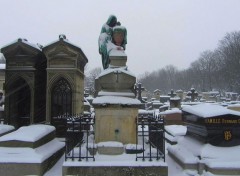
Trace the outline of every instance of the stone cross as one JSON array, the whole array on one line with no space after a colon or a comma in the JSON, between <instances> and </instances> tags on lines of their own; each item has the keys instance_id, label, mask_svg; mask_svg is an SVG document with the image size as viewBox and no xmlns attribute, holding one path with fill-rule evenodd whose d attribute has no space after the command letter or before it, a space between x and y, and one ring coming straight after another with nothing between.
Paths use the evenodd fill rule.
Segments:
<instances>
[{"instance_id":1,"label":"stone cross","mask_svg":"<svg viewBox=\"0 0 240 176\"><path fill-rule=\"evenodd\" d=\"M137 86L135 87L138 99L139 100L142 102L143 102L141 94L142 92L145 88L141 86L143 85L141 83L137 83Z\"/></svg>"},{"instance_id":2,"label":"stone cross","mask_svg":"<svg viewBox=\"0 0 240 176\"><path fill-rule=\"evenodd\" d=\"M176 92L175 94L173 89L172 88L170 93L167 94L172 98L176 96Z\"/></svg>"},{"instance_id":3,"label":"stone cross","mask_svg":"<svg viewBox=\"0 0 240 176\"><path fill-rule=\"evenodd\" d=\"M191 88L191 89L187 94L187 96L191 96L191 100L193 103L195 99L198 95L197 91L193 88Z\"/></svg>"},{"instance_id":4,"label":"stone cross","mask_svg":"<svg viewBox=\"0 0 240 176\"><path fill-rule=\"evenodd\" d=\"M118 84L119 79L119 75L121 72L117 70L113 72L115 73L113 74L116 74L116 81Z\"/></svg>"}]
</instances>

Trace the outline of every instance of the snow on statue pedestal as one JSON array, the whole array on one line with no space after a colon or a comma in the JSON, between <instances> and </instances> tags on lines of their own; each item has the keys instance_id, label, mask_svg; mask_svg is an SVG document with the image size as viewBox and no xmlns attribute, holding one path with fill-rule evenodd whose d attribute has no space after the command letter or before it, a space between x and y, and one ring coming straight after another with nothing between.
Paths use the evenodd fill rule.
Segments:
<instances>
[{"instance_id":1,"label":"snow on statue pedestal","mask_svg":"<svg viewBox=\"0 0 240 176\"><path fill-rule=\"evenodd\" d=\"M107 141L116 141L121 142L124 144L132 143L132 144L136 143L136 118L138 114L138 107L140 104L139 100L125 97L115 96L103 96L97 98L93 101L95 109L96 116L95 129L95 137L96 143Z\"/></svg>"},{"instance_id":2,"label":"snow on statue pedestal","mask_svg":"<svg viewBox=\"0 0 240 176\"><path fill-rule=\"evenodd\" d=\"M109 53L110 67L122 67L126 66L127 59L127 55L121 50L117 50L115 49L113 50Z\"/></svg>"},{"instance_id":3,"label":"snow on statue pedestal","mask_svg":"<svg viewBox=\"0 0 240 176\"><path fill-rule=\"evenodd\" d=\"M135 98L134 86L136 82L136 78L128 69L126 65L127 60L127 56L124 51L127 42L126 37L126 29L122 26L117 25L117 18L112 14L103 26L99 39L99 52L102 57L102 62L104 70L95 81L95 99L93 99L92 104L94 106L95 112L94 136L87 138L91 143L88 142L77 150L76 155L80 156L79 161L83 161L80 163L69 158L63 165L63 175L104 175L109 176L146 175L168 176L168 167L165 161L159 160L160 154L157 150L151 150L149 143L144 147L145 144L143 139L137 135L138 128L137 127L138 108L141 106L141 102ZM96 154L89 158L88 151ZM143 156L138 159L137 155L132 154L134 153ZM152 160L152 156L156 156L156 161ZM86 160L80 160L86 155ZM88 162L93 157L94 162ZM150 155L151 160L145 159L145 155L148 159ZM86 151L86 153L81 151Z\"/></svg>"},{"instance_id":4,"label":"snow on statue pedestal","mask_svg":"<svg viewBox=\"0 0 240 176\"><path fill-rule=\"evenodd\" d=\"M136 82L136 78L128 69L126 65L127 60L127 56L124 51L126 42L126 29L122 26L116 26L100 34L99 43L99 50L103 60L103 65L104 71L100 74L95 83L97 88L97 97L93 101L93 105L95 109L96 116L95 129L95 139L96 143L111 141L115 141L120 142L124 144L133 144L137 143L136 138L136 120L138 113L138 108L141 103L139 100L135 99L134 86ZM113 154L110 151L109 154Z\"/></svg>"}]
</instances>

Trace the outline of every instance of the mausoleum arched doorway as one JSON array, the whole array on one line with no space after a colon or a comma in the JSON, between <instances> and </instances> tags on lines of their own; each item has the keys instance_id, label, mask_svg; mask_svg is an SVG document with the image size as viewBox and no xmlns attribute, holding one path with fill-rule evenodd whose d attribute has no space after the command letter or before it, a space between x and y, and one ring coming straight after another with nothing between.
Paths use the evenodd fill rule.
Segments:
<instances>
[{"instance_id":1,"label":"mausoleum arched doorway","mask_svg":"<svg viewBox=\"0 0 240 176\"><path fill-rule=\"evenodd\" d=\"M59 80L54 83L52 88L51 91L51 124L56 127L56 135L59 136L65 136L66 128L66 117L61 115L73 114L72 113L72 89L69 83L66 79L62 78L59 79Z\"/></svg>"},{"instance_id":2,"label":"mausoleum arched doorway","mask_svg":"<svg viewBox=\"0 0 240 176\"><path fill-rule=\"evenodd\" d=\"M9 91L9 103L10 109L9 113L11 124L15 124L16 127L19 127L28 125L32 122L30 121L31 115L31 90L28 84L22 77L19 78L11 83L8 87Z\"/></svg>"},{"instance_id":3,"label":"mausoleum arched doorway","mask_svg":"<svg viewBox=\"0 0 240 176\"><path fill-rule=\"evenodd\" d=\"M72 89L69 83L66 79L62 78L61 78L53 85L51 93L51 117L53 118L61 115L68 114L72 114Z\"/></svg>"}]
</instances>

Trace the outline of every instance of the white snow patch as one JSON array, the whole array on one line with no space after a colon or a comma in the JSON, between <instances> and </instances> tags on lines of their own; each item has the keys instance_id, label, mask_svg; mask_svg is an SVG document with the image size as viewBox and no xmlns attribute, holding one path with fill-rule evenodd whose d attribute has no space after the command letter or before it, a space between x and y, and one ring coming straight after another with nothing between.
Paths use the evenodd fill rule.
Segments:
<instances>
[{"instance_id":1,"label":"white snow patch","mask_svg":"<svg viewBox=\"0 0 240 176\"><path fill-rule=\"evenodd\" d=\"M121 73L122 72L133 77L135 77L135 75L128 70L127 69L126 67L121 67L117 68L108 68L102 71L98 77L96 79L103 76L111 73L112 72L117 73L115 72Z\"/></svg>"},{"instance_id":2,"label":"white snow patch","mask_svg":"<svg viewBox=\"0 0 240 176\"><path fill-rule=\"evenodd\" d=\"M181 136L186 135L187 129L187 127L182 125L166 125L165 128L165 130L173 136Z\"/></svg>"},{"instance_id":3,"label":"white snow patch","mask_svg":"<svg viewBox=\"0 0 240 176\"><path fill-rule=\"evenodd\" d=\"M135 97L135 94L131 92L112 92L100 91L98 94L98 96L122 96L131 97Z\"/></svg>"},{"instance_id":4,"label":"white snow patch","mask_svg":"<svg viewBox=\"0 0 240 176\"><path fill-rule=\"evenodd\" d=\"M240 116L240 112L234 111L226 108L219 105L211 104L204 103L204 104L195 105L191 106L186 106L182 107L182 110L188 112L192 114L194 114L200 117L206 118L218 116L222 115L231 114Z\"/></svg>"},{"instance_id":5,"label":"white snow patch","mask_svg":"<svg viewBox=\"0 0 240 176\"><path fill-rule=\"evenodd\" d=\"M123 144L121 142L113 141L109 141L105 142L101 142L96 145L99 147L123 147Z\"/></svg>"},{"instance_id":6,"label":"white snow patch","mask_svg":"<svg viewBox=\"0 0 240 176\"><path fill-rule=\"evenodd\" d=\"M129 98L125 97L111 96L101 96L103 97L98 97L93 100L93 104L116 104L131 105L139 105L142 103L137 99Z\"/></svg>"},{"instance_id":7,"label":"white snow patch","mask_svg":"<svg viewBox=\"0 0 240 176\"><path fill-rule=\"evenodd\" d=\"M126 57L127 56L124 51L125 50L112 49L109 54L109 56L115 56Z\"/></svg>"},{"instance_id":8,"label":"white snow patch","mask_svg":"<svg viewBox=\"0 0 240 176\"><path fill-rule=\"evenodd\" d=\"M10 125L0 124L0 134L1 134L11 131L15 129L14 127Z\"/></svg>"},{"instance_id":9,"label":"white snow patch","mask_svg":"<svg viewBox=\"0 0 240 176\"><path fill-rule=\"evenodd\" d=\"M59 142L57 139L53 139L53 140L47 143L46 144L34 149L33 148L21 147L16 147L18 148L12 147L0 147L0 162L3 163L41 163L45 160L51 156L59 150L64 147L65 144L63 142Z\"/></svg>"},{"instance_id":10,"label":"white snow patch","mask_svg":"<svg viewBox=\"0 0 240 176\"><path fill-rule=\"evenodd\" d=\"M15 140L19 141L34 142L40 139L44 136L50 133L55 130L55 127L48 125L29 125L31 126L26 126L22 127L15 131L5 135L1 137L0 136L0 141L6 141Z\"/></svg>"},{"instance_id":11,"label":"white snow patch","mask_svg":"<svg viewBox=\"0 0 240 176\"><path fill-rule=\"evenodd\" d=\"M159 113L161 115L173 114L178 113L182 114L182 111L180 109L176 108L172 108L172 109L164 111Z\"/></svg>"}]
</instances>

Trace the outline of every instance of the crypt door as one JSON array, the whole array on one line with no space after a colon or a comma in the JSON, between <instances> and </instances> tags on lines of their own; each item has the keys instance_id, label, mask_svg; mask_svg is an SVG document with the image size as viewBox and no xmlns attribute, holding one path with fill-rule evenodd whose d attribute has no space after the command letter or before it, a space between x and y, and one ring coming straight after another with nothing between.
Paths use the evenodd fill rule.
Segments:
<instances>
[{"instance_id":1,"label":"crypt door","mask_svg":"<svg viewBox=\"0 0 240 176\"><path fill-rule=\"evenodd\" d=\"M70 85L66 79L62 78L58 80L53 86L51 94L51 117L53 118L61 115L68 114L72 114L72 90Z\"/></svg>"},{"instance_id":2,"label":"crypt door","mask_svg":"<svg viewBox=\"0 0 240 176\"><path fill-rule=\"evenodd\" d=\"M30 113L31 109L30 105L31 99L31 93L30 88L26 81L24 79L20 78L11 84L10 83L9 92L9 103L10 107L9 112L11 123L12 124L13 124L17 127L25 126L30 124Z\"/></svg>"}]
</instances>

